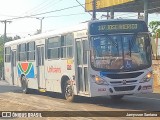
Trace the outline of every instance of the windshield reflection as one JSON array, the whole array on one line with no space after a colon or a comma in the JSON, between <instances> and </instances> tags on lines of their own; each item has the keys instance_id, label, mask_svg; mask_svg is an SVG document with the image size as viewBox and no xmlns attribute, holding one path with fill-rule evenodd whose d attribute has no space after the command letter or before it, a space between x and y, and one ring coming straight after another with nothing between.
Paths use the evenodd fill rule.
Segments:
<instances>
[{"instance_id":1,"label":"windshield reflection","mask_svg":"<svg viewBox=\"0 0 160 120\"><path fill-rule=\"evenodd\" d=\"M92 63L93 67L101 69L110 69L117 70L122 69L120 70L125 70L142 69L151 65L151 49L148 34L144 34L139 34L136 36L133 34L123 34L100 36L95 36L91 37L92 45L91 63Z\"/></svg>"}]
</instances>

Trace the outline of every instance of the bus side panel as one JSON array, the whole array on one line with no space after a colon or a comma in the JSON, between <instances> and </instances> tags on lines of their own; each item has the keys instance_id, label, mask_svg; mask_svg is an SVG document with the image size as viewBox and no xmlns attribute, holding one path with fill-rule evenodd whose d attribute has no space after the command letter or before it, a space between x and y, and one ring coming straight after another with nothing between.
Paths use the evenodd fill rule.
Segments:
<instances>
[{"instance_id":1,"label":"bus side panel","mask_svg":"<svg viewBox=\"0 0 160 120\"><path fill-rule=\"evenodd\" d=\"M4 68L5 75L4 73L5 77L4 75L6 81L10 83L9 84L13 85L11 84L13 84L12 80L11 71L11 63L7 63L5 62L4 66L5 70Z\"/></svg>"},{"instance_id":2,"label":"bus side panel","mask_svg":"<svg viewBox=\"0 0 160 120\"><path fill-rule=\"evenodd\" d=\"M61 80L63 76L67 76L70 79L72 79L72 77L74 74L73 70L74 70L73 60L71 59L65 60L67 59L62 59L64 60L50 60L46 61L45 66L45 73L46 83L46 87L47 91L62 92L61 89Z\"/></svg>"},{"instance_id":3,"label":"bus side panel","mask_svg":"<svg viewBox=\"0 0 160 120\"><path fill-rule=\"evenodd\" d=\"M60 82L62 70L61 66L62 62L61 64L60 60L47 60L45 63L45 73L46 83L46 87L47 91L61 92L61 86Z\"/></svg>"},{"instance_id":4,"label":"bus side panel","mask_svg":"<svg viewBox=\"0 0 160 120\"><path fill-rule=\"evenodd\" d=\"M28 74L26 75L28 83L28 88L37 89L38 89L38 83L37 74L36 63L34 62L29 62L27 63L32 64L32 66Z\"/></svg>"},{"instance_id":5,"label":"bus side panel","mask_svg":"<svg viewBox=\"0 0 160 120\"><path fill-rule=\"evenodd\" d=\"M28 88L37 89L38 89L38 84L36 76L36 70L35 66L36 66L35 62L18 62L17 67L18 79L19 77L18 81L20 81L18 83L20 87L21 85L21 81L20 83L21 79L21 75L25 75L26 79L27 77Z\"/></svg>"}]
</instances>

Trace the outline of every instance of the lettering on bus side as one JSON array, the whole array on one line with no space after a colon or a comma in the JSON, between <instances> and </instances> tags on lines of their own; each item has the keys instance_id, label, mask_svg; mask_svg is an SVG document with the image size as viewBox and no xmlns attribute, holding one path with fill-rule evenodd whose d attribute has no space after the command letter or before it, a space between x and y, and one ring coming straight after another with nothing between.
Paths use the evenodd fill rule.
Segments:
<instances>
[{"instance_id":1,"label":"lettering on bus side","mask_svg":"<svg viewBox=\"0 0 160 120\"><path fill-rule=\"evenodd\" d=\"M80 38L88 36L87 35L87 31L85 30L81 31L75 33L75 38Z\"/></svg>"},{"instance_id":2,"label":"lettering on bus side","mask_svg":"<svg viewBox=\"0 0 160 120\"><path fill-rule=\"evenodd\" d=\"M50 66L47 67L47 72L50 73L61 73L61 68Z\"/></svg>"}]
</instances>

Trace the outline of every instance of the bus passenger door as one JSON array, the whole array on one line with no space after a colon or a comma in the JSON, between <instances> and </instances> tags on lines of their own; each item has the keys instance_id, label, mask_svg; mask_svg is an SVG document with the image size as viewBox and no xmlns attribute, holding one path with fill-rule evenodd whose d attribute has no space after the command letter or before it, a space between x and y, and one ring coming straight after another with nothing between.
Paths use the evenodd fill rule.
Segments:
<instances>
[{"instance_id":1,"label":"bus passenger door","mask_svg":"<svg viewBox=\"0 0 160 120\"><path fill-rule=\"evenodd\" d=\"M15 85L17 84L17 72L16 59L16 50L12 50L11 53L12 51L11 56L11 74L12 80L12 84Z\"/></svg>"},{"instance_id":2,"label":"bus passenger door","mask_svg":"<svg viewBox=\"0 0 160 120\"><path fill-rule=\"evenodd\" d=\"M76 46L77 60L76 59L77 63L77 73L78 85L78 89L79 93L88 94L89 92L88 76L88 58L87 60L88 56L87 51L84 50L84 47L87 41L87 38L83 38L85 39L76 39Z\"/></svg>"},{"instance_id":3,"label":"bus passenger door","mask_svg":"<svg viewBox=\"0 0 160 120\"><path fill-rule=\"evenodd\" d=\"M46 86L45 86L44 71L44 45L39 45L41 46L37 46L37 57L36 62L37 68L37 72L38 86L39 89L45 89Z\"/></svg>"}]
</instances>

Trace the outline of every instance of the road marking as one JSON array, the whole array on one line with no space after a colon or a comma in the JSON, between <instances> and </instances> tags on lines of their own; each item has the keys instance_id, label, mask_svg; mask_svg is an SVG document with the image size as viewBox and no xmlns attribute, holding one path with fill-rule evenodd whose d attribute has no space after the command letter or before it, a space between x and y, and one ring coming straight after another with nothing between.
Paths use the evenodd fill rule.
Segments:
<instances>
[{"instance_id":1,"label":"road marking","mask_svg":"<svg viewBox=\"0 0 160 120\"><path fill-rule=\"evenodd\" d=\"M131 96L126 96L128 97L132 97L136 98L145 99L156 100L160 101L160 99L154 98L141 97Z\"/></svg>"}]
</instances>

